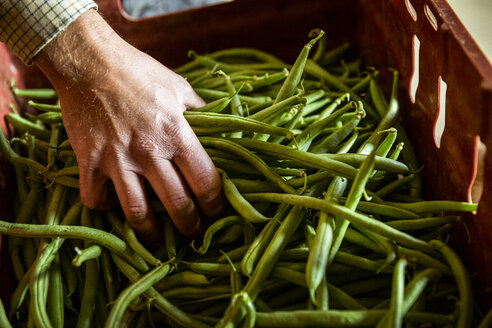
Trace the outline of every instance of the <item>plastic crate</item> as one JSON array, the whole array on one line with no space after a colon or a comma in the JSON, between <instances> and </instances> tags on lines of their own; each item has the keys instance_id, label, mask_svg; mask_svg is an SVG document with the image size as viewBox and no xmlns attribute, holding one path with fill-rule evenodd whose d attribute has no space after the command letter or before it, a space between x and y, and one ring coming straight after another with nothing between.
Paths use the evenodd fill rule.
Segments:
<instances>
[{"instance_id":1,"label":"plastic crate","mask_svg":"<svg viewBox=\"0 0 492 328\"><path fill-rule=\"evenodd\" d=\"M285 0L241 0L142 19L132 19L123 12L119 0L100 0L99 10L124 39L172 68L187 61L188 49L203 53L227 47L257 47L291 62L308 39L307 34L311 28L320 27L326 30L331 47L349 40L354 54L361 55L365 62L380 69L384 84L390 76L385 68L397 68L400 72L401 119L412 141L422 164L428 198L479 202L478 214L464 216L464 224L457 224L454 238L472 274L476 293L488 306L492 304L492 180L492 156L486 149L492 149L492 67L445 0L313 0L307 1ZM0 114L4 115L12 98L8 86L11 78L15 77L19 85L34 87L48 83L35 68L27 68L11 55L4 46L0 44ZM7 202L2 208L2 214L10 212L12 203L6 197L13 194L2 188ZM0 180L2 187L9 176L4 166ZM437 121L445 121L443 133L439 132ZM9 269L4 265L0 272Z\"/></svg>"}]
</instances>

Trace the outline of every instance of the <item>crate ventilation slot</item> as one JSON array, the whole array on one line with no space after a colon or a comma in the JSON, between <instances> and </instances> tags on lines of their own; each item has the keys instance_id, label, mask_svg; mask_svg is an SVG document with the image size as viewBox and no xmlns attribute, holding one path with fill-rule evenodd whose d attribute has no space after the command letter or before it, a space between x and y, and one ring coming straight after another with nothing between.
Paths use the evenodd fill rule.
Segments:
<instances>
[{"instance_id":1,"label":"crate ventilation slot","mask_svg":"<svg viewBox=\"0 0 492 328\"><path fill-rule=\"evenodd\" d=\"M445 128L446 104L446 99L447 83L443 80L441 76L438 77L437 100L438 98L437 114L436 119L434 123L434 132L433 130L434 141L437 148L440 148L442 136Z\"/></svg>"},{"instance_id":2,"label":"crate ventilation slot","mask_svg":"<svg viewBox=\"0 0 492 328\"><path fill-rule=\"evenodd\" d=\"M410 99L413 104L416 102L416 95L419 83L419 59L420 45L420 41L416 35L414 35L412 41L412 47L413 51L412 53L413 71L410 79L409 86L409 95Z\"/></svg>"},{"instance_id":3,"label":"crate ventilation slot","mask_svg":"<svg viewBox=\"0 0 492 328\"><path fill-rule=\"evenodd\" d=\"M437 20L435 16L432 11L428 5L425 5L424 8L424 12L426 17L428 21L435 31L439 30L438 29L438 25Z\"/></svg>"},{"instance_id":4,"label":"crate ventilation slot","mask_svg":"<svg viewBox=\"0 0 492 328\"><path fill-rule=\"evenodd\" d=\"M474 142L473 170L471 180L468 189L468 201L471 203L479 203L483 193L484 182L485 172L485 160L487 149L484 143L481 141L480 136L476 135Z\"/></svg>"},{"instance_id":5,"label":"crate ventilation slot","mask_svg":"<svg viewBox=\"0 0 492 328\"><path fill-rule=\"evenodd\" d=\"M411 0L406 0L404 1L406 6L407 10L414 21L417 21L417 13L414 7L410 1Z\"/></svg>"}]
</instances>

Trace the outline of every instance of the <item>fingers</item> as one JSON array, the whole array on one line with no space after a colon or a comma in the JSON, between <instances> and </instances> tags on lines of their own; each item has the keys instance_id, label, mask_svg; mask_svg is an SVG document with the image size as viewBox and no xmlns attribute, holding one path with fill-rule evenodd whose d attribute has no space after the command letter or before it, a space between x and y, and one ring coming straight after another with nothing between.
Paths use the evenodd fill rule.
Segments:
<instances>
[{"instance_id":1,"label":"fingers","mask_svg":"<svg viewBox=\"0 0 492 328\"><path fill-rule=\"evenodd\" d=\"M189 91L186 96L184 100L184 102L186 109L198 108L206 105L206 102L193 90L191 86L189 86Z\"/></svg>"},{"instance_id":2,"label":"fingers","mask_svg":"<svg viewBox=\"0 0 492 328\"><path fill-rule=\"evenodd\" d=\"M177 169L170 161L164 160L160 161L155 161L153 166L147 170L146 177L166 209L173 222L182 235L186 237L194 237L201 231L201 222L198 210L183 179Z\"/></svg>"},{"instance_id":3,"label":"fingers","mask_svg":"<svg viewBox=\"0 0 492 328\"><path fill-rule=\"evenodd\" d=\"M112 194L108 193L108 189L107 178L99 174L97 170L91 167L80 166L79 178L80 192L82 203L87 207L91 209L104 210L110 210L114 205L116 200Z\"/></svg>"},{"instance_id":4,"label":"fingers","mask_svg":"<svg viewBox=\"0 0 492 328\"><path fill-rule=\"evenodd\" d=\"M183 129L189 129L182 141L183 146L180 150L176 152L173 161L176 165L186 181L197 201L201 210L206 216L211 217L217 216L224 210L226 203L225 198L222 191L222 187L220 177L213 163L188 125Z\"/></svg>"},{"instance_id":5,"label":"fingers","mask_svg":"<svg viewBox=\"0 0 492 328\"><path fill-rule=\"evenodd\" d=\"M140 238L142 242L150 246L159 246L162 242L162 234L158 223L149 205L148 199L144 187L142 179L136 173L128 171L118 172L111 176L122 208L128 222L134 229Z\"/></svg>"}]
</instances>

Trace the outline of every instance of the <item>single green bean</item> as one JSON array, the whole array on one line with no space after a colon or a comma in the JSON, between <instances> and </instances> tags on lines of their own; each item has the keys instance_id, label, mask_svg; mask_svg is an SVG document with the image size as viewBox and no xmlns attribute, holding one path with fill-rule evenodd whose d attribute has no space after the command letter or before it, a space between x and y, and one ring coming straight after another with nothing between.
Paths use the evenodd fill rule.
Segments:
<instances>
[{"instance_id":1,"label":"single green bean","mask_svg":"<svg viewBox=\"0 0 492 328\"><path fill-rule=\"evenodd\" d=\"M459 309L458 318L455 326L459 328L466 327L471 327L473 316L473 300L471 283L469 274L461 259L449 246L438 240L433 240L429 243L440 252L446 259L454 275L458 288L459 298Z\"/></svg>"},{"instance_id":2,"label":"single green bean","mask_svg":"<svg viewBox=\"0 0 492 328\"><path fill-rule=\"evenodd\" d=\"M244 198L239 192L236 187L228 177L226 173L221 170L220 173L224 194L231 205L242 217L250 222L255 223L259 223L268 221L269 219L259 212L247 201Z\"/></svg>"},{"instance_id":3,"label":"single green bean","mask_svg":"<svg viewBox=\"0 0 492 328\"><path fill-rule=\"evenodd\" d=\"M404 313L402 311L404 298L405 280L405 269L408 261L404 258L400 258L396 263L392 281L392 287L390 303L390 308L387 314L382 318L377 327L377 328L388 327L400 328L402 325Z\"/></svg>"},{"instance_id":4,"label":"single green bean","mask_svg":"<svg viewBox=\"0 0 492 328\"><path fill-rule=\"evenodd\" d=\"M326 212L321 212L318 223L315 236L312 244L310 248L309 256L307 260L306 275L306 280L310 293L311 301L316 305L316 291L322 282L325 276L328 263L329 254L333 239L334 222L333 217L329 216ZM323 199L336 202L343 193L347 184L347 179L340 177L335 177L331 183Z\"/></svg>"},{"instance_id":5,"label":"single green bean","mask_svg":"<svg viewBox=\"0 0 492 328\"><path fill-rule=\"evenodd\" d=\"M319 30L319 34L304 46L301 52L298 56L282 86L278 93L274 103L277 103L293 95L303 75L304 71L304 67L311 49L314 45L318 39L319 39L324 35L324 31Z\"/></svg>"},{"instance_id":6,"label":"single green bean","mask_svg":"<svg viewBox=\"0 0 492 328\"><path fill-rule=\"evenodd\" d=\"M125 219L124 228L124 233L125 239L130 247L134 250L136 254L140 255L147 263L153 266L160 265L161 261L154 257L138 240L135 232L127 221Z\"/></svg>"}]
</instances>

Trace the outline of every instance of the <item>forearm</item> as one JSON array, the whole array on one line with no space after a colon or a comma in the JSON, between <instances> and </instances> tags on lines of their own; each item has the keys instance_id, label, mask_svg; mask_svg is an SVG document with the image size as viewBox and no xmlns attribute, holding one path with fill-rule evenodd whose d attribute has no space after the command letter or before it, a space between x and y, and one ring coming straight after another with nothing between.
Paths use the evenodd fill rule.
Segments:
<instances>
[{"instance_id":1,"label":"forearm","mask_svg":"<svg viewBox=\"0 0 492 328\"><path fill-rule=\"evenodd\" d=\"M95 10L89 10L68 26L66 30L55 38L40 51L38 55L34 57L34 62L47 76L56 87L69 87L75 84L82 86L86 83L90 83L97 74L98 79L110 73L111 63L118 62L120 54L117 49L121 49L124 44L124 42L111 28Z\"/></svg>"}]
</instances>

